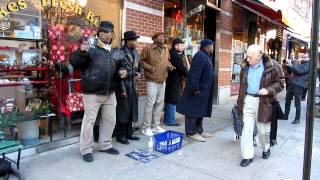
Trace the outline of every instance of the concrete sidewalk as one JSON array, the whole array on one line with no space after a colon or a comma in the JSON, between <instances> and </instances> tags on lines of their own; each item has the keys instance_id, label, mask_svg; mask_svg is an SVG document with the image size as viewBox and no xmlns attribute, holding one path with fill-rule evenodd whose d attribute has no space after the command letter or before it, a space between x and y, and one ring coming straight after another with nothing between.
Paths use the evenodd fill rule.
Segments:
<instances>
[{"instance_id":1,"label":"concrete sidewalk","mask_svg":"<svg viewBox=\"0 0 320 180\"><path fill-rule=\"evenodd\" d=\"M118 156L112 156L94 151L94 163L84 163L79 152L79 143L36 155L31 157L24 158L21 165L22 169L27 180L89 180L93 179L114 180L145 180L154 179L191 180L195 179L208 180L224 179L229 180L262 180L301 179L302 174L304 134L305 120L299 125L292 125L291 120L287 121L279 121L278 136L278 145L271 150L272 152L271 158L267 160L262 159L262 150L258 147L255 152L255 158L253 163L249 167L243 168L239 166L241 158L240 153L240 142L234 142L233 137L234 133L230 116L230 111L235 101L230 101L230 103L225 105L214 106L214 113L212 118L206 119L204 127L207 131L215 134L215 136L204 143L193 142L188 139L184 140L183 149L168 155L159 154L160 158L156 159L149 163L144 164L128 158L125 154L136 149L146 149L148 139L140 134L142 140L138 142L133 142L129 145L122 145L114 142L114 146L120 150L121 154ZM315 125L312 179L319 179L320 173L320 122L317 118ZM302 117L305 117L306 102L303 102L303 106ZM172 128L180 132L184 132L184 127ZM282 94L280 99L283 105L284 98ZM292 112L290 118L293 119L294 107Z\"/></svg>"}]
</instances>

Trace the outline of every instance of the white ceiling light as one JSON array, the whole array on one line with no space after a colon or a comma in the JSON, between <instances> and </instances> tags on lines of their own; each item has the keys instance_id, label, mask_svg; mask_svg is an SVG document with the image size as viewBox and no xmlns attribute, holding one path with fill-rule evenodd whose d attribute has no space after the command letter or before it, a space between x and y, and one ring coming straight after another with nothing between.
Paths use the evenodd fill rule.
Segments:
<instances>
[{"instance_id":1,"label":"white ceiling light","mask_svg":"<svg viewBox=\"0 0 320 180\"><path fill-rule=\"evenodd\" d=\"M87 0L78 0L79 3L81 7L85 7L87 3Z\"/></svg>"}]
</instances>

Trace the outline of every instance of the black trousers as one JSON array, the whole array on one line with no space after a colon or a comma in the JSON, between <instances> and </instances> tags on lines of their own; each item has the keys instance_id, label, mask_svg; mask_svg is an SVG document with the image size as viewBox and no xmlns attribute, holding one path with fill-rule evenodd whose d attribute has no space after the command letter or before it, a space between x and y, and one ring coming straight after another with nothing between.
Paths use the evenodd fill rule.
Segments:
<instances>
[{"instance_id":1,"label":"black trousers","mask_svg":"<svg viewBox=\"0 0 320 180\"><path fill-rule=\"evenodd\" d=\"M278 121L277 119L273 120L272 119L271 125L270 138L270 142L271 146L275 145L277 139L277 135Z\"/></svg>"},{"instance_id":2,"label":"black trousers","mask_svg":"<svg viewBox=\"0 0 320 180\"><path fill-rule=\"evenodd\" d=\"M304 99L305 101L307 93L308 89L309 88L304 88L303 91L302 99Z\"/></svg>"},{"instance_id":3,"label":"black trousers","mask_svg":"<svg viewBox=\"0 0 320 180\"><path fill-rule=\"evenodd\" d=\"M117 138L122 139L120 138L124 138L131 137L133 135L133 131L132 124L131 122L127 123L125 123L117 122L114 130L114 134L116 137Z\"/></svg>"},{"instance_id":4,"label":"black trousers","mask_svg":"<svg viewBox=\"0 0 320 180\"><path fill-rule=\"evenodd\" d=\"M291 83L288 87L286 95L285 112L285 117L289 117L288 116L290 112L290 108L291 102L294 96L296 111L295 119L300 119L301 113L301 99L303 95L304 88L295 85L291 85Z\"/></svg>"},{"instance_id":5,"label":"black trousers","mask_svg":"<svg viewBox=\"0 0 320 180\"><path fill-rule=\"evenodd\" d=\"M186 135L194 135L198 133L201 134L203 133L203 118L198 118L190 117L186 116L185 119L185 127Z\"/></svg>"}]
</instances>

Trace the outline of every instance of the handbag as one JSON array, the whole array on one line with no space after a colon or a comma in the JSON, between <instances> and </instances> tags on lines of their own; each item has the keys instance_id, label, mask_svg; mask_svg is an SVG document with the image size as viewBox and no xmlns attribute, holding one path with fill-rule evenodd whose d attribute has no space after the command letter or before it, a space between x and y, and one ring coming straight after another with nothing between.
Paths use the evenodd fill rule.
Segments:
<instances>
[{"instance_id":1,"label":"handbag","mask_svg":"<svg viewBox=\"0 0 320 180\"><path fill-rule=\"evenodd\" d=\"M239 105L235 104L232 109L231 114L231 115L233 122L233 126L235 133L239 136L243 135L242 134L242 131L244 123L243 123L242 119L240 119L238 106Z\"/></svg>"},{"instance_id":2,"label":"handbag","mask_svg":"<svg viewBox=\"0 0 320 180\"><path fill-rule=\"evenodd\" d=\"M231 111L231 115L233 123L233 127L235 132L238 137L240 137L242 135L242 131L244 124L243 120L240 118L238 105L236 104L235 104L232 109ZM254 127L253 137L255 137L256 136L258 132L257 133L257 128L256 123Z\"/></svg>"}]
</instances>

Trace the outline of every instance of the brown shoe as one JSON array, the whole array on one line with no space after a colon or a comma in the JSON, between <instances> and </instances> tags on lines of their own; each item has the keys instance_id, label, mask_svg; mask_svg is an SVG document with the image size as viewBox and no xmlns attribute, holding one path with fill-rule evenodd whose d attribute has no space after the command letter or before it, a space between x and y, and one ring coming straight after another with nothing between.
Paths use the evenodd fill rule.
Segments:
<instances>
[{"instance_id":1,"label":"brown shoe","mask_svg":"<svg viewBox=\"0 0 320 180\"><path fill-rule=\"evenodd\" d=\"M194 134L196 135L188 135L188 137L196 141L203 142L204 142L207 140L205 139L199 134Z\"/></svg>"}]
</instances>

